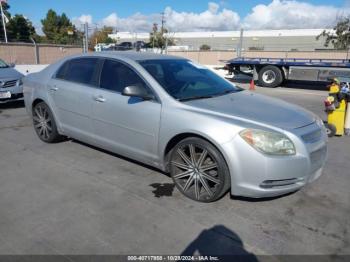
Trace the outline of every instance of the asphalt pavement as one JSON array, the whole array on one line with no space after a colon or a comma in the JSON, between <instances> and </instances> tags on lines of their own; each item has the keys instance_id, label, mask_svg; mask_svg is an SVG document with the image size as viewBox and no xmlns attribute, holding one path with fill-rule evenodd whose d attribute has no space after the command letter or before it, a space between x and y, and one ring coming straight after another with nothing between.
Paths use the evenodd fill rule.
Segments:
<instances>
[{"instance_id":1,"label":"asphalt pavement","mask_svg":"<svg viewBox=\"0 0 350 262\"><path fill-rule=\"evenodd\" d=\"M295 193L278 198L258 200L234 197L228 194L218 202L207 204L197 203L182 196L175 188L169 176L159 171L114 154L71 140L56 144L46 144L37 139L31 121L21 103L0 105L0 254L188 254L295 254L350 254L350 137L334 137L329 140L329 156L323 174L318 180ZM258 88L254 91L301 105L326 119L322 103L328 93L321 88L304 84L300 86L290 85L277 89ZM241 86L248 88L247 82L237 80Z\"/></svg>"}]
</instances>

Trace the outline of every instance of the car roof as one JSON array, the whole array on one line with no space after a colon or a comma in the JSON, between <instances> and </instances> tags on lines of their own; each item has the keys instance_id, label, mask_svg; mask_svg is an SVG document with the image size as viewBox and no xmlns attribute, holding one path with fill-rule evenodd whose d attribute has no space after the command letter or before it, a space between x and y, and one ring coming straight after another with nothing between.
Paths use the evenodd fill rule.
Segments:
<instances>
[{"instance_id":1,"label":"car roof","mask_svg":"<svg viewBox=\"0 0 350 262\"><path fill-rule=\"evenodd\" d=\"M115 58L119 58L123 59L123 58L132 60L136 61L149 60L167 60L171 59L178 60L187 60L185 59L186 58L169 55L162 54L158 54L147 52L124 51L104 51L100 52L96 52L83 54L84 55L78 55L74 57L92 56L105 57Z\"/></svg>"}]
</instances>

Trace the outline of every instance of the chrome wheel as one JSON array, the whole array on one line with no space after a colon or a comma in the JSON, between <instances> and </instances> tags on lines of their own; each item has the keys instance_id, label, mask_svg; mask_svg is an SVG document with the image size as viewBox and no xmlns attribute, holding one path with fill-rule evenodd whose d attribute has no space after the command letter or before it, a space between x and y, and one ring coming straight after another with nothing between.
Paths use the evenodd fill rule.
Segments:
<instances>
[{"instance_id":1,"label":"chrome wheel","mask_svg":"<svg viewBox=\"0 0 350 262\"><path fill-rule=\"evenodd\" d=\"M263 73L262 78L265 83L270 84L274 83L276 81L276 77L277 77L275 72L272 70L268 70Z\"/></svg>"},{"instance_id":2,"label":"chrome wheel","mask_svg":"<svg viewBox=\"0 0 350 262\"><path fill-rule=\"evenodd\" d=\"M51 139L52 135L53 128L52 124L52 120L47 108L41 104L39 104L34 108L33 115L33 119L34 127L38 135L42 140L47 141Z\"/></svg>"},{"instance_id":3,"label":"chrome wheel","mask_svg":"<svg viewBox=\"0 0 350 262\"><path fill-rule=\"evenodd\" d=\"M223 182L220 176L219 165L215 158L205 147L194 144L186 144L177 148L173 155L171 163L172 177L177 187L187 196L198 201L209 202L217 196L217 192L221 190Z\"/></svg>"}]
</instances>

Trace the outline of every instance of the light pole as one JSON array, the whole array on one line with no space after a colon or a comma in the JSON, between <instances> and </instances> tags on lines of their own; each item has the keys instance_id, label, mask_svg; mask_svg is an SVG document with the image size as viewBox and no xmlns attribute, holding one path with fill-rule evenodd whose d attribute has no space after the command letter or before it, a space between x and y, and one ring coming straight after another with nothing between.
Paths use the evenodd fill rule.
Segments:
<instances>
[{"instance_id":1,"label":"light pole","mask_svg":"<svg viewBox=\"0 0 350 262\"><path fill-rule=\"evenodd\" d=\"M240 58L242 54L243 42L243 34L244 30L242 27L240 31L240 36L239 45L237 49L237 57Z\"/></svg>"},{"instance_id":2,"label":"light pole","mask_svg":"<svg viewBox=\"0 0 350 262\"><path fill-rule=\"evenodd\" d=\"M5 38L5 42L8 43L6 28L5 17L2 4L3 2L7 3L6 2L5 0L0 0L1 13L3 26L4 34Z\"/></svg>"}]
</instances>

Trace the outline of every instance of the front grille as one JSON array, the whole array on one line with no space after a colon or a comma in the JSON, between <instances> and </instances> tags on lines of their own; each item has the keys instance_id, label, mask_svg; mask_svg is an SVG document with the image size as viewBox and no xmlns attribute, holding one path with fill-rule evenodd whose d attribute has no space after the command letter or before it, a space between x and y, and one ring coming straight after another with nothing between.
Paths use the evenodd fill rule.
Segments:
<instances>
[{"instance_id":1,"label":"front grille","mask_svg":"<svg viewBox=\"0 0 350 262\"><path fill-rule=\"evenodd\" d=\"M325 146L311 153L310 154L311 168L311 172L315 172L316 171L320 168L321 168L326 158L327 152L327 147Z\"/></svg>"},{"instance_id":2,"label":"front grille","mask_svg":"<svg viewBox=\"0 0 350 262\"><path fill-rule=\"evenodd\" d=\"M321 129L316 129L318 130L315 130L309 133L305 134L301 136L302 138L305 143L313 143L319 141L321 139L322 135Z\"/></svg>"},{"instance_id":3,"label":"front grille","mask_svg":"<svg viewBox=\"0 0 350 262\"><path fill-rule=\"evenodd\" d=\"M11 81L7 81L3 84L2 88L7 88L11 87L16 86L18 80L9 80Z\"/></svg>"}]
</instances>

